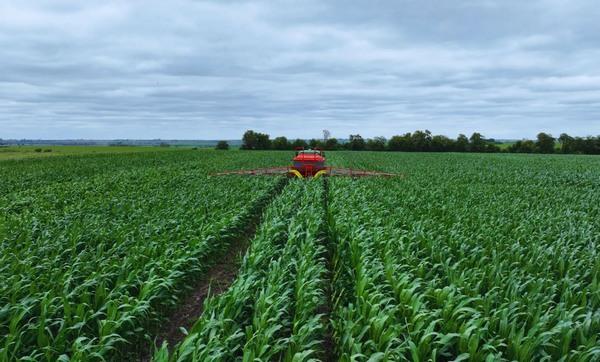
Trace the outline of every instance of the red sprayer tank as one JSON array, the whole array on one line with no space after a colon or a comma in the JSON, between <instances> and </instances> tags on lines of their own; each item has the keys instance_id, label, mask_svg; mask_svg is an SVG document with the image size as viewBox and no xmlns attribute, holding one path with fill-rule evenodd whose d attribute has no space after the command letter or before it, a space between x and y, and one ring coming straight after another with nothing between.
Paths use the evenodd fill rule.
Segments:
<instances>
[{"instance_id":1,"label":"red sprayer tank","mask_svg":"<svg viewBox=\"0 0 600 362\"><path fill-rule=\"evenodd\" d=\"M305 150L301 147L296 149L295 155L290 166L285 166L244 170L227 171L213 174L217 176L230 175L260 175L283 176L294 177L306 179L316 179L320 177L369 177L373 176L388 177L404 177L401 175L377 171L359 170L327 166L324 152L319 149L311 149Z\"/></svg>"},{"instance_id":2,"label":"red sprayer tank","mask_svg":"<svg viewBox=\"0 0 600 362\"><path fill-rule=\"evenodd\" d=\"M319 149L312 149L306 150L300 149L296 149L296 154L293 160L293 164L292 169L296 170L304 177L312 177L318 172L322 170L326 169L325 164L325 157L324 152Z\"/></svg>"}]
</instances>

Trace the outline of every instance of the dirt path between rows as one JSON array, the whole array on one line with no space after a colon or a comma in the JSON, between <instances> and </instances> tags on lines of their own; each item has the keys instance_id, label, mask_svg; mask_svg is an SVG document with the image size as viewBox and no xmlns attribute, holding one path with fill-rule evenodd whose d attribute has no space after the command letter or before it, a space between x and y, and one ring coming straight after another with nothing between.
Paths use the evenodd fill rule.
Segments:
<instances>
[{"instance_id":1,"label":"dirt path between rows","mask_svg":"<svg viewBox=\"0 0 600 362\"><path fill-rule=\"evenodd\" d=\"M332 362L338 360L335 354L335 344L333 336L333 327L330 322L332 316L333 298L333 287L334 267L333 263L334 253L334 247L333 242L330 237L329 212L329 185L328 180L324 177L323 182L324 191L323 196L324 219L326 222L325 229L323 232L322 240L325 251L326 278L327 284L325 288L325 304L321 305L317 312L323 315L323 322L325 326L323 337L323 354L320 359L324 362Z\"/></svg>"},{"instance_id":2,"label":"dirt path between rows","mask_svg":"<svg viewBox=\"0 0 600 362\"><path fill-rule=\"evenodd\" d=\"M238 234L232 241L224 254L210 256L215 262L193 285L190 292L182 299L177 307L167 317L155 336L156 345L159 349L164 342L168 343L169 352L172 352L175 346L187 336L181 331L182 327L189 331L194 324L202 314L205 300L209 297L218 295L226 291L236 278L243 258L262 220L263 213L273 199L279 195L287 183L287 179L283 179L275 187L266 200L260 201L251 218L247 223L243 231ZM149 362L152 358L152 348L149 348L145 354L139 360Z\"/></svg>"},{"instance_id":3,"label":"dirt path between rows","mask_svg":"<svg viewBox=\"0 0 600 362\"><path fill-rule=\"evenodd\" d=\"M181 300L176 308L168 315L155 336L155 347L160 348L164 341L168 343L169 354L173 352L175 346L186 337L181 328L189 331L202 314L205 300L211 296L216 296L226 291L236 278L243 258L252 238L254 237L260 216L259 214L245 230L243 235L231 243L225 254L211 256L217 260L192 287L190 292ZM153 349L151 344L141 351L136 360L147 362L152 361Z\"/></svg>"},{"instance_id":4,"label":"dirt path between rows","mask_svg":"<svg viewBox=\"0 0 600 362\"><path fill-rule=\"evenodd\" d=\"M246 251L250 241L250 237L254 235L254 230L248 230L248 236L233 242L228 251L218 259L217 263L211 267L193 288L191 294L181 301L177 308L163 327L156 339L156 344L159 348L163 342L167 342L170 350L179 342L185 338L185 334L181 330L182 327L189 331L203 311L204 301L210 296L218 295L226 291L236 278L242 259Z\"/></svg>"}]
</instances>

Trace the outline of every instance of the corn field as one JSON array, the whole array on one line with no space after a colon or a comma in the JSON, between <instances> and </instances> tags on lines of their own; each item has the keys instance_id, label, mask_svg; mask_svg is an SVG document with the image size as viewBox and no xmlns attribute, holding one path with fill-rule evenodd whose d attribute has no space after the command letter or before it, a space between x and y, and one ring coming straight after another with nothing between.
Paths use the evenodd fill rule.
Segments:
<instances>
[{"instance_id":1,"label":"corn field","mask_svg":"<svg viewBox=\"0 0 600 362\"><path fill-rule=\"evenodd\" d=\"M287 152L176 151L159 153L57 157L48 160L0 161L0 361L113 361L147 359L157 361L600 361L600 158L580 156L336 152L327 154L330 165L400 173L404 178L336 178L301 180L274 177L208 176L220 170L288 165L290 156ZM210 294L182 340L173 345L156 343L157 334L194 285L252 224L256 224L234 279L224 292Z\"/></svg>"}]
</instances>

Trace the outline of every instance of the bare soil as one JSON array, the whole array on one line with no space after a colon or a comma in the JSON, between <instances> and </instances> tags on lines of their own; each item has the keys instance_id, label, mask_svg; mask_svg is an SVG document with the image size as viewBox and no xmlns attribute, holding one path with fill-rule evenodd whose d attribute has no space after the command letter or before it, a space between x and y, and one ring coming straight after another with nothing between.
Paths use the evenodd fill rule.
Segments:
<instances>
[{"instance_id":1,"label":"bare soil","mask_svg":"<svg viewBox=\"0 0 600 362\"><path fill-rule=\"evenodd\" d=\"M168 342L169 353L175 346L186 337L181 328L189 331L194 324L202 314L205 300L209 297L218 295L226 291L236 278L241 264L242 259L262 220L262 213L270 203L283 189L287 183L288 179L283 179L275 187L267 199L260 202L252 217L237 238L233 239L225 253L211 256L215 262L193 285L187 296L183 298L178 306L165 318L165 322L160 325L160 329L155 335L155 344L159 349L163 342ZM149 362L152 358L152 348L146 348L139 350L136 360Z\"/></svg>"},{"instance_id":2,"label":"bare soil","mask_svg":"<svg viewBox=\"0 0 600 362\"><path fill-rule=\"evenodd\" d=\"M182 300L178 306L168 318L156 338L156 344L159 348L165 340L167 342L170 350L179 342L185 338L185 334L179 329L182 327L189 330L201 315L203 311L204 301L210 296L218 295L226 291L235 279L237 275L241 261L246 251L249 242L249 238L245 237L236 241L231 244L229 250L219 258L215 265L213 265L197 283L187 297ZM254 235L253 231L246 235Z\"/></svg>"},{"instance_id":3,"label":"bare soil","mask_svg":"<svg viewBox=\"0 0 600 362\"><path fill-rule=\"evenodd\" d=\"M333 242L329 235L329 229L330 225L326 225L326 227L322 241L325 248L325 260L327 271L326 279L327 283L325 290L325 303L318 308L317 312L323 315L323 322L325 326L323 337L323 345L322 343L323 353L320 359L324 362L332 362L337 360L335 352L335 343L333 339L333 335L332 326L330 322L333 304L333 298L332 294L333 290L333 265L334 249ZM327 179L323 179L324 195L323 204L325 211L325 220L329 220L329 187Z\"/></svg>"},{"instance_id":4,"label":"bare soil","mask_svg":"<svg viewBox=\"0 0 600 362\"><path fill-rule=\"evenodd\" d=\"M326 328L324 331L322 344L323 352L321 359L324 362L331 362L336 361L335 354L335 344L333 340L332 328L329 322L331 317L331 308L330 306L332 302L331 297L331 291L326 289L326 304L319 307L316 313L322 314L323 323L325 324Z\"/></svg>"}]
</instances>

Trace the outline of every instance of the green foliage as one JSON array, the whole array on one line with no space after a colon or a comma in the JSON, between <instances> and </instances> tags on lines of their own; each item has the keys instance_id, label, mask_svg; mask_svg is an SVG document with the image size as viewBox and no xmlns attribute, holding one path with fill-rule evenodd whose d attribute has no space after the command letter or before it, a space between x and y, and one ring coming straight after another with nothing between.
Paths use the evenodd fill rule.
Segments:
<instances>
[{"instance_id":1,"label":"green foliage","mask_svg":"<svg viewBox=\"0 0 600 362\"><path fill-rule=\"evenodd\" d=\"M219 141L215 147L216 150L228 150L229 148L229 143L228 145L227 141Z\"/></svg>"},{"instance_id":2,"label":"green foliage","mask_svg":"<svg viewBox=\"0 0 600 362\"><path fill-rule=\"evenodd\" d=\"M469 140L469 151L472 152L485 152L485 145L486 147L485 141L483 137L480 133L474 132L471 136Z\"/></svg>"},{"instance_id":3,"label":"green foliage","mask_svg":"<svg viewBox=\"0 0 600 362\"><path fill-rule=\"evenodd\" d=\"M179 296L185 293L187 281L202 274L212 262L211 256L227 247L231 239L241 232L254 212L255 207L273 188L278 179L237 177L217 178L206 176L213 170L240 167L240 160L208 151L199 156L196 151L180 151L145 155L121 155L122 166L111 157L58 158L0 163L0 172L8 184L2 184L0 208L0 349L0 360L15 360L22 358L53 361L63 357L73 360L120 359L120 353L149 337L146 327L159 321L162 315L177 304ZM242 160L241 165L255 166L251 156ZM270 156L262 154L256 161L269 162ZM112 172L106 172L108 164L116 167ZM47 167L39 167L40 162L47 163Z\"/></svg>"},{"instance_id":4,"label":"green foliage","mask_svg":"<svg viewBox=\"0 0 600 362\"><path fill-rule=\"evenodd\" d=\"M154 361L428 361L594 361L600 359L600 192L600 159L585 156L398 153L341 151L328 153L329 165L403 173L405 178L291 180L266 208L234 282L224 293L206 298L203 313L178 346L155 346ZM176 307L189 281L203 274L218 252L225 250L281 181L277 178L209 177L210 173L220 170L286 165L290 156L280 152L183 151L68 157L0 162L0 329L0 360L58 361L126 360L129 347L152 338L149 328ZM430 146L446 141L432 135ZM426 132L415 139L428 139Z\"/></svg>"},{"instance_id":5,"label":"green foliage","mask_svg":"<svg viewBox=\"0 0 600 362\"><path fill-rule=\"evenodd\" d=\"M365 150L366 146L366 143L362 136L358 134L354 135L350 135L348 143L346 144L346 148L349 150L358 151Z\"/></svg>"},{"instance_id":6,"label":"green foliage","mask_svg":"<svg viewBox=\"0 0 600 362\"><path fill-rule=\"evenodd\" d=\"M276 137L272 142L272 148L275 150L287 150L291 149L290 144L286 137L280 136L281 137Z\"/></svg>"},{"instance_id":7,"label":"green foliage","mask_svg":"<svg viewBox=\"0 0 600 362\"><path fill-rule=\"evenodd\" d=\"M368 139L366 143L366 149L372 151L384 151L386 148L386 139L383 137L376 137L372 139Z\"/></svg>"},{"instance_id":8,"label":"green foliage","mask_svg":"<svg viewBox=\"0 0 600 362\"><path fill-rule=\"evenodd\" d=\"M335 138L328 138L325 142L324 146L323 146L325 150L335 150L339 148L339 144L337 139Z\"/></svg>"},{"instance_id":9,"label":"green foliage","mask_svg":"<svg viewBox=\"0 0 600 362\"><path fill-rule=\"evenodd\" d=\"M301 139L296 139L291 143L292 149L301 148L308 148L308 144L305 140Z\"/></svg>"},{"instance_id":10,"label":"green foliage","mask_svg":"<svg viewBox=\"0 0 600 362\"><path fill-rule=\"evenodd\" d=\"M206 301L203 314L191 330L189 335L176 349L170 361L204 361L239 360L246 361L265 360L306 361L320 356L322 338L325 326L318 310L325 302L324 294L325 262L323 257L325 250L322 244L324 229L323 189L321 180L309 181L293 180L265 212L265 222L261 224L244 259L239 276L227 292ZM161 349L155 356L155 361L164 361L165 349Z\"/></svg>"},{"instance_id":11,"label":"green foliage","mask_svg":"<svg viewBox=\"0 0 600 362\"><path fill-rule=\"evenodd\" d=\"M242 140L242 144L241 148L247 150L267 150L271 148L271 141L268 134L265 134L249 130L244 133Z\"/></svg>"},{"instance_id":12,"label":"green foliage","mask_svg":"<svg viewBox=\"0 0 600 362\"><path fill-rule=\"evenodd\" d=\"M597 251L600 239L600 194L594 191L599 187L600 160L581 157L564 158L543 156L472 155L356 154L336 153L334 162L350 167L369 167L408 174L405 179L331 179L329 196L331 220L336 251L334 259L334 339L340 361L365 361L376 356L382 360L438 361L453 360L584 361L597 359L600 352L600 265Z\"/></svg>"},{"instance_id":13,"label":"green foliage","mask_svg":"<svg viewBox=\"0 0 600 362\"><path fill-rule=\"evenodd\" d=\"M536 150L540 153L554 153L555 149L555 138L548 134L542 132L537 135L536 148Z\"/></svg>"},{"instance_id":14,"label":"green foliage","mask_svg":"<svg viewBox=\"0 0 600 362\"><path fill-rule=\"evenodd\" d=\"M560 152L567 154L600 154L600 136L593 137L589 136L584 138L580 137L572 137L567 134L563 133L558 139L560 146Z\"/></svg>"},{"instance_id":15,"label":"green foliage","mask_svg":"<svg viewBox=\"0 0 600 362\"><path fill-rule=\"evenodd\" d=\"M42 152L44 149L37 146L0 146L0 162L6 160L18 160L20 159L65 156L72 156L108 154L115 155L125 153L139 153L162 152L176 150L176 148L165 148L140 146L65 146L53 145L50 152Z\"/></svg>"},{"instance_id":16,"label":"green foliage","mask_svg":"<svg viewBox=\"0 0 600 362\"><path fill-rule=\"evenodd\" d=\"M536 150L536 145L533 141L529 140L520 140L509 146L507 150L510 152L515 153L534 153Z\"/></svg>"}]
</instances>

